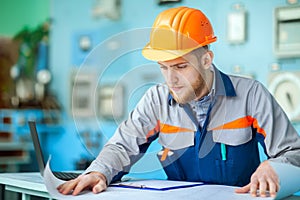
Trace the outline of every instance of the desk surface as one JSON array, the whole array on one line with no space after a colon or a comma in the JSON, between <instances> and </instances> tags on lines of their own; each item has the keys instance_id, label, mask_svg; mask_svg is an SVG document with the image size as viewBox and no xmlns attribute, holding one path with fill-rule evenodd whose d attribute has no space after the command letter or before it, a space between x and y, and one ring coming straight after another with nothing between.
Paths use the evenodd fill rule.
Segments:
<instances>
[{"instance_id":1,"label":"desk surface","mask_svg":"<svg viewBox=\"0 0 300 200\"><path fill-rule=\"evenodd\" d=\"M0 173L0 184L4 185L3 189L9 191L20 193L22 194L22 199L31 199L27 197L32 195L51 199L51 197L48 192L45 185L42 177L39 173L35 172L31 172L33 173Z\"/></svg>"},{"instance_id":2,"label":"desk surface","mask_svg":"<svg viewBox=\"0 0 300 200\"><path fill-rule=\"evenodd\" d=\"M31 173L0 173L0 184L2 184L8 186L13 186L28 189L40 191L45 192L47 192L47 190L42 177L39 173L33 172L29 172Z\"/></svg>"},{"instance_id":3,"label":"desk surface","mask_svg":"<svg viewBox=\"0 0 300 200\"><path fill-rule=\"evenodd\" d=\"M44 183L43 179L40 174L35 172L36 173L0 173L0 184L5 185L5 189L7 190L33 195L49 198L51 198ZM164 193L147 191L141 191L135 190L127 197L133 197L137 195L141 195L142 192L144 197L145 193L146 195L144 199L152 199L151 197L164 197L164 199L167 197L172 197L173 200L172 194L174 194L174 191L169 191ZM112 199L119 199L120 195L124 195L128 193L124 189L112 188L110 187L106 192L99 196L97 194L97 199L106 199L106 197L110 197ZM185 189L184 193L180 192L177 194L180 199L185 198L188 196L193 196L195 198L196 196L190 194L197 192L192 188L188 188L190 189ZM208 190L208 195L216 195L214 199L219 199L217 194L212 194L212 190ZM293 196L287 199L294 200L299 200L300 197ZM78 195L76 198L71 196L68 198L81 199ZM246 194L243 199L251 199ZM197 190L200 195L199 190L205 187L199 187ZM232 188L224 189L230 191ZM225 188L218 188L219 191ZM131 199L124 196L122 196L126 199ZM190 193L187 196L186 192Z\"/></svg>"}]
</instances>

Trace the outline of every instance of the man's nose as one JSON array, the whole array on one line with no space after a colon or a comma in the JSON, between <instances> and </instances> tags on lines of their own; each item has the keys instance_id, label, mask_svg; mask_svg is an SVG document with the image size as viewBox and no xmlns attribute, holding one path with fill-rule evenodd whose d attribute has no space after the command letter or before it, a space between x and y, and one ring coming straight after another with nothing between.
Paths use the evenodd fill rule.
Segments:
<instances>
[{"instance_id":1,"label":"man's nose","mask_svg":"<svg viewBox=\"0 0 300 200\"><path fill-rule=\"evenodd\" d=\"M174 84L178 82L178 72L177 72L173 69L172 68L168 70L167 75L167 82L170 84Z\"/></svg>"}]
</instances>

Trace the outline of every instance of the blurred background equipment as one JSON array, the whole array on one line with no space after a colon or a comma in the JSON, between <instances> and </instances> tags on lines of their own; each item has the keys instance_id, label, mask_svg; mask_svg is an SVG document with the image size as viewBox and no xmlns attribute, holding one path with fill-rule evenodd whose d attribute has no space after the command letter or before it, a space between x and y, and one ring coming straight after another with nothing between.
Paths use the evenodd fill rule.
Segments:
<instances>
[{"instance_id":1,"label":"blurred background equipment","mask_svg":"<svg viewBox=\"0 0 300 200\"><path fill-rule=\"evenodd\" d=\"M299 57L300 55L300 39L299 35L300 29L300 6L292 6L288 7L286 6L284 7L279 7L275 9L274 19L275 23L274 29L274 49L276 56L283 58Z\"/></svg>"},{"instance_id":2,"label":"blurred background equipment","mask_svg":"<svg viewBox=\"0 0 300 200\"><path fill-rule=\"evenodd\" d=\"M48 42L49 28L49 22L47 21L37 26L35 29L24 28L12 37L0 37L0 172L31 171L35 169L35 164L31 154L33 150L26 122L29 120L36 120L42 132L58 132L61 112L59 103L47 88L47 84L51 81L52 77L49 68L49 46Z\"/></svg>"}]
</instances>

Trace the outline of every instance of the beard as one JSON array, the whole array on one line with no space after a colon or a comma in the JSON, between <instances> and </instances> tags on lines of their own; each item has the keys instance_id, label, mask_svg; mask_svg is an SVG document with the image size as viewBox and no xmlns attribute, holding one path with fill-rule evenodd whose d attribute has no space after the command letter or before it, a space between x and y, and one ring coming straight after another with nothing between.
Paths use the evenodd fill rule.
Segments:
<instances>
[{"instance_id":1,"label":"beard","mask_svg":"<svg viewBox=\"0 0 300 200\"><path fill-rule=\"evenodd\" d=\"M175 92L170 89L170 92L173 97L176 101L176 102L180 104L184 104L190 102L190 101L199 99L204 96L208 94L209 91L208 86L204 80L203 79L201 75L200 76L199 74L197 79L194 83L190 83L185 86L180 92Z\"/></svg>"}]
</instances>

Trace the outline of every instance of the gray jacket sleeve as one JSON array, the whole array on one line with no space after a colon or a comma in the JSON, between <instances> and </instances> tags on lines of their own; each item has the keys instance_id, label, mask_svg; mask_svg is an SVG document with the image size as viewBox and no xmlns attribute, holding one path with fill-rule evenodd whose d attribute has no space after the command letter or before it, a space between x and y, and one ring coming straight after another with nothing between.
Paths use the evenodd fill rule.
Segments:
<instances>
[{"instance_id":1,"label":"gray jacket sleeve","mask_svg":"<svg viewBox=\"0 0 300 200\"><path fill-rule=\"evenodd\" d=\"M299 135L280 106L273 97L263 85L257 82L253 91L253 102L254 102L251 106L252 113L254 118L257 119L258 125L261 129L257 131L265 136L264 140L266 148L267 153L271 160L280 162L289 163L300 167L300 137Z\"/></svg>"},{"instance_id":2,"label":"gray jacket sleeve","mask_svg":"<svg viewBox=\"0 0 300 200\"><path fill-rule=\"evenodd\" d=\"M147 133L155 128L156 124L157 124L156 115L159 109L159 105L157 104L159 96L154 94L158 91L156 87L152 87L152 89L149 89L137 105L135 109L131 112L127 120L120 124L115 133L102 150L95 160L90 165L85 172L86 173L93 171L97 171L102 173L106 176L108 185L114 176L118 174L118 172L123 171L128 172L130 168L138 159L142 157L139 146L147 142Z\"/></svg>"}]
</instances>

